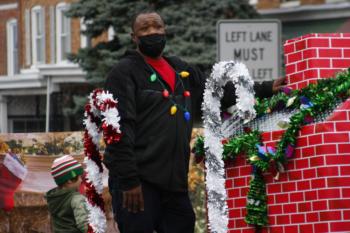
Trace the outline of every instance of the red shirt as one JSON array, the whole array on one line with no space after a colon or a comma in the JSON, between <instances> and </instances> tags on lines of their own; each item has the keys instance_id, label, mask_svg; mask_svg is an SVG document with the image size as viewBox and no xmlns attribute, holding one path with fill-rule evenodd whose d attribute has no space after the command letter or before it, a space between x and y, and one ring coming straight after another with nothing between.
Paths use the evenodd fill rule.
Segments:
<instances>
[{"instance_id":1,"label":"red shirt","mask_svg":"<svg viewBox=\"0 0 350 233\"><path fill-rule=\"evenodd\" d=\"M166 60L162 57L159 59L154 59L147 57L145 57L146 62L154 69L157 71L162 78L170 87L172 91L173 92L174 92L175 84L175 72L174 70Z\"/></svg>"}]
</instances>

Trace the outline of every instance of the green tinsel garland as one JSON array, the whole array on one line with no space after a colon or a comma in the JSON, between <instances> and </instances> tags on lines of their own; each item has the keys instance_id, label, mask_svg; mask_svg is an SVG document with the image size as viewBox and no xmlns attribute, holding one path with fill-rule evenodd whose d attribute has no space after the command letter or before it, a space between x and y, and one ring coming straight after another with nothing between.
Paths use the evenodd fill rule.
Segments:
<instances>
[{"instance_id":1,"label":"green tinsel garland","mask_svg":"<svg viewBox=\"0 0 350 233\"><path fill-rule=\"evenodd\" d=\"M256 146L261 144L261 132L257 131L251 131L253 132L246 133L242 135L230 139L223 147L224 151L223 152L223 160L234 159L238 155L244 153L246 154L250 163L263 171L267 170L269 166L269 161L271 156L269 156L265 159L260 159L258 155L258 150Z\"/></svg>"},{"instance_id":2,"label":"green tinsel garland","mask_svg":"<svg viewBox=\"0 0 350 233\"><path fill-rule=\"evenodd\" d=\"M302 109L291 117L289 125L281 139L278 143L276 154L272 155L268 153L263 157L259 156L257 145L262 145L261 132L257 131L248 132L233 138L224 143L223 160L233 159L241 153L245 153L250 164L253 166L254 170L248 195L246 222L257 227L266 226L268 223L266 198L266 187L262 172L268 170L272 160L284 164L287 162L286 151L289 147L295 147L296 143L296 138L301 127L309 122L306 121L307 118L312 120L316 115L330 109L334 108L338 100L344 100L350 96L350 67L347 72L338 73L336 78L318 80L317 84L312 84L300 90L290 90L289 93L279 93L269 98L261 99L257 99L255 107L258 117L282 108L299 109L302 104L301 98L308 99L312 104L308 107ZM193 152L198 156L204 157L205 152L204 147L204 140L203 136L199 136L196 140Z\"/></svg>"},{"instance_id":3,"label":"green tinsel garland","mask_svg":"<svg viewBox=\"0 0 350 233\"><path fill-rule=\"evenodd\" d=\"M197 136L196 141L192 150L192 151L195 155L197 157L204 157L205 153L204 146L204 137L202 135L198 135L200 136Z\"/></svg>"},{"instance_id":4,"label":"green tinsel garland","mask_svg":"<svg viewBox=\"0 0 350 233\"><path fill-rule=\"evenodd\" d=\"M245 219L248 224L256 225L256 226L260 227L264 226L268 224L267 207L266 185L262 174L261 171L255 171L250 182L250 188L247 197L247 214Z\"/></svg>"}]
</instances>

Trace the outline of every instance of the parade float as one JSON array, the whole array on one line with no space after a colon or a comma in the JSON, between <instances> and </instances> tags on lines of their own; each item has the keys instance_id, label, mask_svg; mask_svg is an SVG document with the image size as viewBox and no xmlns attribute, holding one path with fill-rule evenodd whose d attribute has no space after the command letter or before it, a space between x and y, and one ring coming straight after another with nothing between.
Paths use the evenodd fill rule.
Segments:
<instances>
[{"instance_id":1,"label":"parade float","mask_svg":"<svg viewBox=\"0 0 350 233\"><path fill-rule=\"evenodd\" d=\"M244 65L236 62L224 62L216 65L206 87L203 106L204 118L204 130L194 130L192 143L197 162L203 160L205 165L205 179L197 177L203 173L190 169L190 192L199 191L199 180L205 180L207 200L202 192L194 199L202 199L207 201L208 231L237 233L260 232L292 233L299 232L350 232L350 99L350 75L348 69L350 65L350 34L340 33L338 34L310 34L286 41L284 46L285 58L285 69L288 85L283 91L268 99L254 99L252 88L253 84ZM109 125L117 123L111 121L104 126L94 118L107 109L97 105L92 101L99 99L90 95L90 107L86 108L85 122L86 132L41 134L15 134L1 135L0 149L23 148L14 152L23 155L29 173L15 194L15 208L10 212L0 212L1 232L46 232L50 232L49 216L43 194L54 185L49 172L51 161L57 156L66 153L74 153L82 161L85 153L85 162L90 159L96 164L87 169L87 173L94 174L89 180L90 196L90 215L103 220L101 224L90 217L90 232L112 232L110 226L113 221L110 208L110 199L106 186L107 175L102 172L100 158L97 136L94 132L101 132L99 136L108 135ZM224 117L219 105L223 86L228 80L235 83L238 97L237 106ZM112 137L104 137L105 141L119 139ZM107 103L114 103L110 98ZM195 206L195 210L201 206Z\"/></svg>"},{"instance_id":2,"label":"parade float","mask_svg":"<svg viewBox=\"0 0 350 233\"><path fill-rule=\"evenodd\" d=\"M308 232L350 232L350 141L349 137L350 127L350 69L350 34L341 33L337 34L310 34L286 41L284 46L287 87L281 92L268 99L257 99L252 103L250 96L252 84L244 69L240 68L241 64L233 62L216 64L210 79L207 83L203 106L204 118L204 135L197 138L193 149L199 159L204 158L206 169L206 187L208 198L208 229L212 232L246 233L251 232L301 233ZM229 117L225 117L220 110L220 99L222 95L222 86L228 77L236 79L236 95L238 99L234 110ZM247 84L239 84L238 79Z\"/></svg>"}]
</instances>

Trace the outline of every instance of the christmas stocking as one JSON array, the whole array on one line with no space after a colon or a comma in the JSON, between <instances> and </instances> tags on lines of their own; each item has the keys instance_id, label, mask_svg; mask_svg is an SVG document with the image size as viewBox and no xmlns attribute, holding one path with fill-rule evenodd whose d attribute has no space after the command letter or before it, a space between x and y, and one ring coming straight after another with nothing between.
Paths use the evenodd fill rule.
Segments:
<instances>
[{"instance_id":1,"label":"christmas stocking","mask_svg":"<svg viewBox=\"0 0 350 233\"><path fill-rule=\"evenodd\" d=\"M11 154L6 154L3 162L0 166L0 208L6 211L10 211L14 206L14 194L16 190L20 184L24 179L27 173L27 169L15 158Z\"/></svg>"}]
</instances>

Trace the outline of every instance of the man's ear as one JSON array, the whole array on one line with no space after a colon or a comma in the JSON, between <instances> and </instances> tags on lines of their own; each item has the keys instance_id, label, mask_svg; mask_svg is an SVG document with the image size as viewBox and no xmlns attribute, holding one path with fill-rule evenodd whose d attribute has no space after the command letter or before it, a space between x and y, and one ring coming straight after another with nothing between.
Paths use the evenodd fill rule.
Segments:
<instances>
[{"instance_id":1,"label":"man's ear","mask_svg":"<svg viewBox=\"0 0 350 233\"><path fill-rule=\"evenodd\" d=\"M136 44L137 44L136 37L134 32L131 32L130 35L132 39L132 41Z\"/></svg>"},{"instance_id":2,"label":"man's ear","mask_svg":"<svg viewBox=\"0 0 350 233\"><path fill-rule=\"evenodd\" d=\"M65 183L68 184L72 184L74 182L71 180L69 180Z\"/></svg>"}]
</instances>

